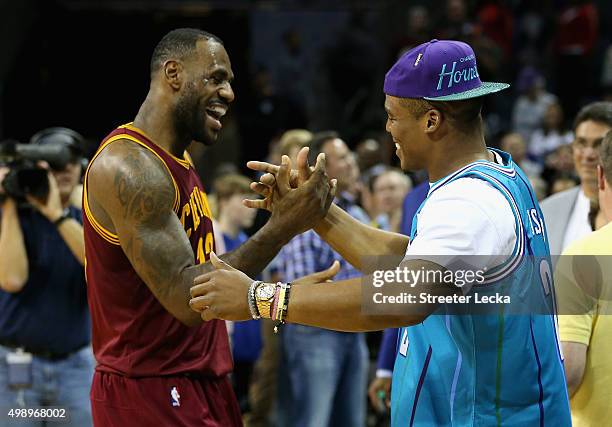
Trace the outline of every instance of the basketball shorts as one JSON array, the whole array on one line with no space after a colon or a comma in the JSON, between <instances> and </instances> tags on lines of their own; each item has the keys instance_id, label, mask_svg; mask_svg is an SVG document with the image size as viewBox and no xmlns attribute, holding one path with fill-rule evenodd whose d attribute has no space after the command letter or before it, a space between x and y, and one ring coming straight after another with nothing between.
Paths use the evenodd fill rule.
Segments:
<instances>
[{"instance_id":1,"label":"basketball shorts","mask_svg":"<svg viewBox=\"0 0 612 427\"><path fill-rule=\"evenodd\" d=\"M167 377L128 378L117 374L95 371L90 394L94 427L135 427L166 426L189 427L193 426L214 427L242 427L240 410L228 377L216 378L195 378L183 376Z\"/></svg>"}]
</instances>

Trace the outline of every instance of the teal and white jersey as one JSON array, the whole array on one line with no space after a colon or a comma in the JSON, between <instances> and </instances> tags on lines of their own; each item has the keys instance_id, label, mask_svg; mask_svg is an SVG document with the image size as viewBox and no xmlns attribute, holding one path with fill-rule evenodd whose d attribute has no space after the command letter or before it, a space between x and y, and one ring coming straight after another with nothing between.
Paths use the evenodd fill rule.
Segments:
<instances>
[{"instance_id":1,"label":"teal and white jersey","mask_svg":"<svg viewBox=\"0 0 612 427\"><path fill-rule=\"evenodd\" d=\"M497 311L487 314L453 314L447 305L440 305L435 312L420 324L400 329L397 356L393 373L391 418L393 426L551 426L562 427L571 425L570 411L556 322L550 258L543 217L528 180L506 152L495 150L501 160L501 164L485 161L474 162L433 184L419 211L423 209L432 195L448 184L462 178L471 178L482 180L501 193L513 212L516 236L512 255L499 265L487 271L484 283L473 286L467 295L510 295L512 304L495 306ZM412 225L411 242L418 238L418 213ZM484 215L469 220L484 221Z\"/></svg>"}]
</instances>

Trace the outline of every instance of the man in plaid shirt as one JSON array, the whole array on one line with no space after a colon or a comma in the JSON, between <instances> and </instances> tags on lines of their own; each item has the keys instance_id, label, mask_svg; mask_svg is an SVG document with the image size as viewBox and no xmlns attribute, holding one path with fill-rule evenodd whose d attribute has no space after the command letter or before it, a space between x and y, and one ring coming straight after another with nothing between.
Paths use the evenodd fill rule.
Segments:
<instances>
[{"instance_id":1,"label":"man in plaid shirt","mask_svg":"<svg viewBox=\"0 0 612 427\"><path fill-rule=\"evenodd\" d=\"M337 332L301 325L287 324L282 330L282 355L286 364L286 379L290 386L290 393L281 393L279 407L288 409L290 425L300 427L335 425L340 426L365 426L365 396L367 385L368 353L364 334ZM289 282L303 276L329 268L335 260L340 261L340 269L334 280L354 278L362 275L338 254L313 231L309 230L291 240L279 253L281 275L283 280ZM360 221L367 223L369 219L363 210L356 205L353 197L346 192L351 178L350 151L344 142L333 132L326 132L314 136L310 146L310 155L315 157L320 151L326 154L328 176L338 180L338 197L335 202L344 210Z\"/></svg>"}]
</instances>

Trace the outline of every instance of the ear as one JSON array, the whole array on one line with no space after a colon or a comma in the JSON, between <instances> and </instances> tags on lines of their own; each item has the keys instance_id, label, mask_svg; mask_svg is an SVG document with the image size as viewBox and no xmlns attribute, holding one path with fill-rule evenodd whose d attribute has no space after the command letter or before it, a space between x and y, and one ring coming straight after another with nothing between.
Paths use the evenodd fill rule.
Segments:
<instances>
[{"instance_id":1,"label":"ear","mask_svg":"<svg viewBox=\"0 0 612 427\"><path fill-rule=\"evenodd\" d=\"M606 184L603 167L601 165L597 165L598 188L598 190L603 191L605 191L607 183Z\"/></svg>"},{"instance_id":2,"label":"ear","mask_svg":"<svg viewBox=\"0 0 612 427\"><path fill-rule=\"evenodd\" d=\"M425 133L433 133L437 131L441 127L443 119L442 115L440 111L436 109L431 109L425 113Z\"/></svg>"},{"instance_id":3,"label":"ear","mask_svg":"<svg viewBox=\"0 0 612 427\"><path fill-rule=\"evenodd\" d=\"M163 75L166 82L175 90L179 90L182 84L183 75L183 67L181 63L175 60L167 60L163 65Z\"/></svg>"}]
</instances>

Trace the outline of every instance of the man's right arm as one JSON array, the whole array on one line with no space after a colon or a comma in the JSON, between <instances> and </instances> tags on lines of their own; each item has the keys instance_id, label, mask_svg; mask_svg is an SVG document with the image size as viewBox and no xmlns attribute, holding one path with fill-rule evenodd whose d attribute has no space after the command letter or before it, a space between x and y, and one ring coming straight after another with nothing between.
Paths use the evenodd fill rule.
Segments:
<instances>
[{"instance_id":1,"label":"man's right arm","mask_svg":"<svg viewBox=\"0 0 612 427\"><path fill-rule=\"evenodd\" d=\"M406 252L410 240L407 236L374 228L358 221L336 205L332 205L324 219L317 224L314 229L331 247L356 268L366 274L372 273L371 268L363 262L365 257L375 257L383 255L390 256L403 256Z\"/></svg>"}]
</instances>

